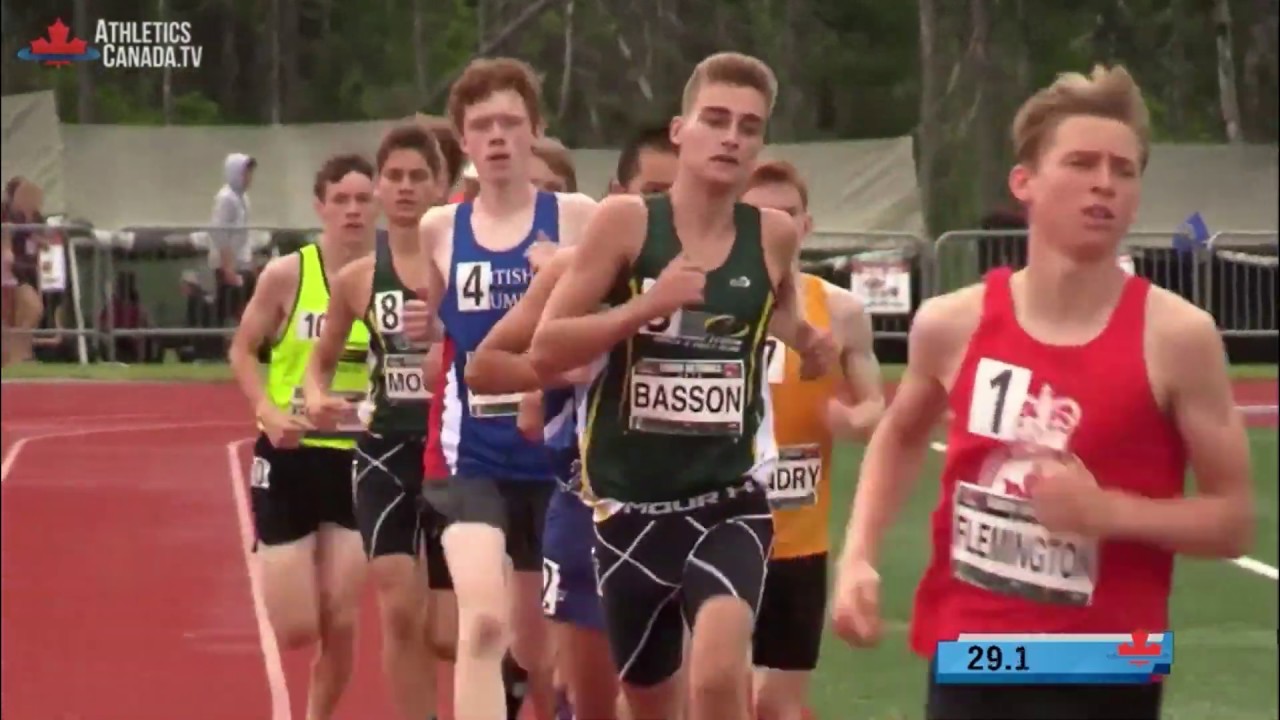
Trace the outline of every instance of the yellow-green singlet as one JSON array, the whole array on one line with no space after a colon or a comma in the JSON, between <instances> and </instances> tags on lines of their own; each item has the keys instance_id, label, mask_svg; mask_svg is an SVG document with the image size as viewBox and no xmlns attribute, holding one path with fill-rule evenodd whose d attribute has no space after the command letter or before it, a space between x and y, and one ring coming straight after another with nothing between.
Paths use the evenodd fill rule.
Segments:
<instances>
[{"instance_id":1,"label":"yellow-green singlet","mask_svg":"<svg viewBox=\"0 0 1280 720\"><path fill-rule=\"evenodd\" d=\"M304 413L302 379L314 345L322 330L329 302L329 287L318 245L309 244L296 251L299 256L299 281L294 303L284 330L271 349L266 390L274 405L295 414ZM366 396L369 379L366 357L369 344L368 327L357 319L352 326L333 376L331 393L361 404ZM355 440L364 430L364 425L351 423L332 432L309 432L302 442L302 446L347 449L355 448Z\"/></svg>"}]
</instances>

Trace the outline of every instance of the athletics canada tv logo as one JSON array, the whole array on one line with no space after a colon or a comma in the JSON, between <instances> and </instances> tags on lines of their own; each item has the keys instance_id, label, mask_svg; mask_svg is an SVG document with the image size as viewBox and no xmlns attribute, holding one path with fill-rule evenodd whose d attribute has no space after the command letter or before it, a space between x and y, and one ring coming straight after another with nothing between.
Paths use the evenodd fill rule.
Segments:
<instances>
[{"instance_id":1,"label":"athletics canada tv logo","mask_svg":"<svg viewBox=\"0 0 1280 720\"><path fill-rule=\"evenodd\" d=\"M22 60L38 62L47 67L62 67L74 62L92 61L100 58L101 54L84 40L72 37L70 29L60 18L47 28L47 38L38 38L30 42L28 47L20 49L16 56Z\"/></svg>"}]
</instances>

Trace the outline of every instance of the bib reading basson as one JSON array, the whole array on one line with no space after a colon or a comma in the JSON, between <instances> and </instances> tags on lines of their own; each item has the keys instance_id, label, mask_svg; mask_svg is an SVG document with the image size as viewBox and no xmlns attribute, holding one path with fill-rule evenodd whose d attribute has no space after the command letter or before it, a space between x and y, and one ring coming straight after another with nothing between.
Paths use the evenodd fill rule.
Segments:
<instances>
[{"instance_id":1,"label":"bib reading basson","mask_svg":"<svg viewBox=\"0 0 1280 720\"><path fill-rule=\"evenodd\" d=\"M637 431L666 434L736 436L742 433L746 398L742 361L698 360L662 360L642 359L633 366L629 392L630 428Z\"/></svg>"},{"instance_id":2,"label":"bib reading basson","mask_svg":"<svg viewBox=\"0 0 1280 720\"><path fill-rule=\"evenodd\" d=\"M810 506L816 504L820 480L822 476L822 461L821 448L817 443L807 445L785 446L779 449L779 457L769 481L768 496L772 509L779 510Z\"/></svg>"}]
</instances>

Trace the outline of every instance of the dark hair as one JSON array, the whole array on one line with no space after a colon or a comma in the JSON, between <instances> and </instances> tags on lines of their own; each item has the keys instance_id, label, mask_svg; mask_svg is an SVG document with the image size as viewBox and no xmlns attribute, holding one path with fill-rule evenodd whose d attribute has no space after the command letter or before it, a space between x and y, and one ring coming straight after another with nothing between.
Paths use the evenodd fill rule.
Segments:
<instances>
[{"instance_id":1,"label":"dark hair","mask_svg":"<svg viewBox=\"0 0 1280 720\"><path fill-rule=\"evenodd\" d=\"M986 230L1024 230L1028 227L1025 213L1017 209L998 209L987 214L980 220L980 228Z\"/></svg>"},{"instance_id":2,"label":"dark hair","mask_svg":"<svg viewBox=\"0 0 1280 720\"><path fill-rule=\"evenodd\" d=\"M327 188L331 184L339 182L347 175L353 172L364 175L372 181L375 176L374 168L367 159L358 154L343 154L330 157L324 162L316 174L313 188L316 199L324 202Z\"/></svg>"},{"instance_id":3,"label":"dark hair","mask_svg":"<svg viewBox=\"0 0 1280 720\"><path fill-rule=\"evenodd\" d=\"M625 186L639 173L639 158L642 150L649 149L661 152L675 153L676 149L670 138L669 130L666 125L653 125L640 130L625 144L618 159L615 176L618 183Z\"/></svg>"},{"instance_id":4,"label":"dark hair","mask_svg":"<svg viewBox=\"0 0 1280 720\"><path fill-rule=\"evenodd\" d=\"M376 165L380 173L391 153L397 150L410 150L418 152L423 158L434 177L441 177L443 162L439 148L435 138L431 133L419 125L415 123L395 127L383 137L376 154Z\"/></svg>"},{"instance_id":5,"label":"dark hair","mask_svg":"<svg viewBox=\"0 0 1280 720\"><path fill-rule=\"evenodd\" d=\"M447 119L433 119L419 122L434 138L440 151L450 188L456 186L466 163L466 157L459 140L452 127Z\"/></svg>"}]
</instances>

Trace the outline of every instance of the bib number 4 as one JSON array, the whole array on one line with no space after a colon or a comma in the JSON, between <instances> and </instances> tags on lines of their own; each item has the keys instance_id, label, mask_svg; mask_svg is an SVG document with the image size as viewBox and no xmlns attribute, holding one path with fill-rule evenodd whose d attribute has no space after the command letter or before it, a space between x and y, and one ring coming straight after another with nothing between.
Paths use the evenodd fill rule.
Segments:
<instances>
[{"instance_id":1,"label":"bib number 4","mask_svg":"<svg viewBox=\"0 0 1280 720\"><path fill-rule=\"evenodd\" d=\"M491 283L491 266L489 262L461 262L457 264L455 274L456 300L459 311L483 311L491 309L490 289Z\"/></svg>"}]
</instances>

